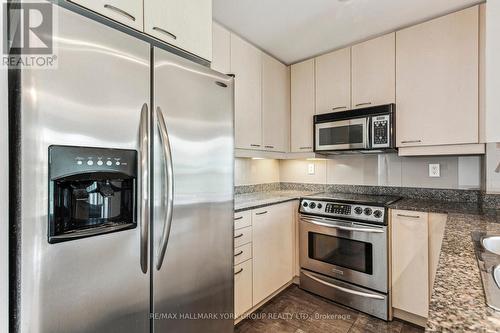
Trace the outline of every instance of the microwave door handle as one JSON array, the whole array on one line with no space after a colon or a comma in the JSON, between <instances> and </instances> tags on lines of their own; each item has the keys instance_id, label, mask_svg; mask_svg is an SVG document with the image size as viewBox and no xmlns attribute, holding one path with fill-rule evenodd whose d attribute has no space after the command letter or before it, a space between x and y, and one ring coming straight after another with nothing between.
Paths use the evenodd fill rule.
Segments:
<instances>
[{"instance_id":1,"label":"microwave door handle","mask_svg":"<svg viewBox=\"0 0 500 333\"><path fill-rule=\"evenodd\" d=\"M339 286L336 285L323 280L312 275L304 271L302 271L303 274L309 278L313 280L326 286L334 288L347 293L363 297L368 298L383 300L384 298L385 297L379 295L368 293L353 290Z\"/></svg>"},{"instance_id":2,"label":"microwave door handle","mask_svg":"<svg viewBox=\"0 0 500 333\"><path fill-rule=\"evenodd\" d=\"M371 117L367 117L366 120L366 126L365 130L366 138L365 149L370 149L371 147Z\"/></svg>"},{"instance_id":3,"label":"microwave door handle","mask_svg":"<svg viewBox=\"0 0 500 333\"><path fill-rule=\"evenodd\" d=\"M384 233L384 230L380 229L370 228L362 228L350 227L335 225L328 223L321 222L313 219L305 218L300 218L303 220L310 223L320 226L336 229L348 231L366 232L369 233Z\"/></svg>"},{"instance_id":4,"label":"microwave door handle","mask_svg":"<svg viewBox=\"0 0 500 333\"><path fill-rule=\"evenodd\" d=\"M156 266L157 271L161 269L164 259L170 234L173 212L173 195L174 191L173 176L173 166L170 142L165 120L160 107L157 107L156 113L161 142L166 161L165 166L166 177L165 192L166 193L165 200L165 205L166 209L165 220L163 229L160 241L159 250Z\"/></svg>"},{"instance_id":5,"label":"microwave door handle","mask_svg":"<svg viewBox=\"0 0 500 333\"><path fill-rule=\"evenodd\" d=\"M148 268L148 243L150 215L149 198L150 189L149 182L150 143L150 133L149 129L150 119L150 115L148 105L144 103L141 110L141 114L139 132L139 142L140 158L139 169L140 181L139 183L140 189L140 263L142 272L147 274Z\"/></svg>"}]
</instances>

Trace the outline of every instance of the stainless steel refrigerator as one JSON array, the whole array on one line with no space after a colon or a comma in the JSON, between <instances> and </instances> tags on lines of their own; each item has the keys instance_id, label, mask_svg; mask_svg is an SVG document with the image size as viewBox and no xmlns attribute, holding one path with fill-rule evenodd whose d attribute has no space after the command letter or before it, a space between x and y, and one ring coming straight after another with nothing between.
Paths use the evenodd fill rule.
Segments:
<instances>
[{"instance_id":1,"label":"stainless steel refrigerator","mask_svg":"<svg viewBox=\"0 0 500 333\"><path fill-rule=\"evenodd\" d=\"M11 273L13 317L11 330L27 333L131 332L220 333L233 332L233 219L233 82L231 78L155 47L148 43L63 8L57 7L57 32L54 37L58 69L24 69L11 74L11 115L17 139L14 143L12 199L14 209L12 227L14 265Z\"/></svg>"}]
</instances>

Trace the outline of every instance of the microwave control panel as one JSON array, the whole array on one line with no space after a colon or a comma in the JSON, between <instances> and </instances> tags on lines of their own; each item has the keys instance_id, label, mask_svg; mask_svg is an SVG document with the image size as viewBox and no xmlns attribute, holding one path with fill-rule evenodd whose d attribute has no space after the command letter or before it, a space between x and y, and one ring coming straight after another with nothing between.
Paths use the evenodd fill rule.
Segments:
<instances>
[{"instance_id":1,"label":"microwave control panel","mask_svg":"<svg viewBox=\"0 0 500 333\"><path fill-rule=\"evenodd\" d=\"M390 120L390 115L382 115L378 116L374 116L371 118L372 128L371 127L372 133L372 143L371 141L372 148L386 148L390 147L391 127Z\"/></svg>"}]
</instances>

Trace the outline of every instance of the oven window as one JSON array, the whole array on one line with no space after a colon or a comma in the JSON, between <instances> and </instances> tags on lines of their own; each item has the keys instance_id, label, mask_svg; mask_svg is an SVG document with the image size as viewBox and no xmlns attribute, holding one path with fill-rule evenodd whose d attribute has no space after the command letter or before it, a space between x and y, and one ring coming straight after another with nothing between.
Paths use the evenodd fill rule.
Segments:
<instances>
[{"instance_id":1,"label":"oven window","mask_svg":"<svg viewBox=\"0 0 500 333\"><path fill-rule=\"evenodd\" d=\"M309 258L331 264L343 267L368 274L373 274L373 264L372 244L349 239L309 232L308 234Z\"/></svg>"},{"instance_id":2,"label":"oven window","mask_svg":"<svg viewBox=\"0 0 500 333\"><path fill-rule=\"evenodd\" d=\"M335 127L323 128L319 129L319 145L331 145L352 144L363 143L363 127L362 123L357 125L351 125Z\"/></svg>"}]
</instances>

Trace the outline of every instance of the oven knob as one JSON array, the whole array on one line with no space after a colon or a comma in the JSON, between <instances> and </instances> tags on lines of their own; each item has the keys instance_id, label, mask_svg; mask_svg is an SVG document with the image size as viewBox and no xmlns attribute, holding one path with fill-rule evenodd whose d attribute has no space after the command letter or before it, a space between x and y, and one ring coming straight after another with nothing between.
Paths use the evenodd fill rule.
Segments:
<instances>
[{"instance_id":1,"label":"oven knob","mask_svg":"<svg viewBox=\"0 0 500 333\"><path fill-rule=\"evenodd\" d=\"M355 207L354 212L358 215L362 214L363 210L361 207Z\"/></svg>"},{"instance_id":2,"label":"oven knob","mask_svg":"<svg viewBox=\"0 0 500 333\"><path fill-rule=\"evenodd\" d=\"M378 218L382 217L382 211L378 210L375 210L373 214L374 216L374 217Z\"/></svg>"},{"instance_id":3,"label":"oven knob","mask_svg":"<svg viewBox=\"0 0 500 333\"><path fill-rule=\"evenodd\" d=\"M368 216L372 214L372 209L370 208L365 208L364 210L364 214Z\"/></svg>"},{"instance_id":4,"label":"oven knob","mask_svg":"<svg viewBox=\"0 0 500 333\"><path fill-rule=\"evenodd\" d=\"M303 202L303 207L308 207L308 202L303 201L305 202Z\"/></svg>"},{"instance_id":5,"label":"oven knob","mask_svg":"<svg viewBox=\"0 0 500 333\"><path fill-rule=\"evenodd\" d=\"M317 206L318 209L321 209L322 208L322 204L320 203L318 203Z\"/></svg>"},{"instance_id":6,"label":"oven knob","mask_svg":"<svg viewBox=\"0 0 500 333\"><path fill-rule=\"evenodd\" d=\"M314 202L311 202L309 205L310 208L313 209L317 206L316 205Z\"/></svg>"}]
</instances>

